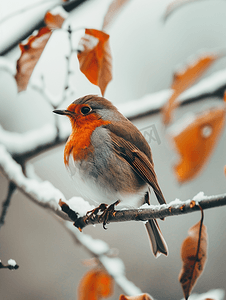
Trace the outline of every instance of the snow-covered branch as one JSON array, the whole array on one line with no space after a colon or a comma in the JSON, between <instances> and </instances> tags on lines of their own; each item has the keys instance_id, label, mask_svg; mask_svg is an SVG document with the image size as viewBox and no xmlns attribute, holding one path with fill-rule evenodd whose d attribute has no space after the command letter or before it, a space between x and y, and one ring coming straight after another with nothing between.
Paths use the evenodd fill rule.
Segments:
<instances>
[{"instance_id":1,"label":"snow-covered branch","mask_svg":"<svg viewBox=\"0 0 226 300\"><path fill-rule=\"evenodd\" d=\"M224 93L226 89L226 70L221 70L212 74L208 77L201 80L195 85L190 88L184 92L179 96L177 101L182 105L186 105L197 101L204 100L208 98L218 98L223 99ZM151 94L146 95L142 98L131 101L124 103L118 105L119 110L128 118L131 120L139 119L138 118L152 114L160 113L163 106L170 97L173 91L171 89L167 89Z\"/></svg>"},{"instance_id":2,"label":"snow-covered branch","mask_svg":"<svg viewBox=\"0 0 226 300\"><path fill-rule=\"evenodd\" d=\"M177 199L167 204L159 205L155 206L146 204L138 209L132 209L116 210L113 215L109 215L108 221L111 222L136 221L146 221L155 218L155 219L159 218L161 219L166 217L185 214L194 212L200 210L199 205L204 209L223 206L226 205L226 194L210 196L204 196L204 192L201 192L193 198L188 200L184 201ZM71 209L66 203L61 203L62 209L70 216L76 216L73 218L70 217L74 223L75 226L81 229L88 225L102 223L101 218L97 215L91 218L83 217L77 217L76 210Z\"/></svg>"},{"instance_id":3,"label":"snow-covered branch","mask_svg":"<svg viewBox=\"0 0 226 300\"><path fill-rule=\"evenodd\" d=\"M10 132L5 130L0 126L0 144L4 145L7 151L17 160L25 162L31 158L39 155L43 152L49 150L66 142L70 132L70 126L69 122L67 123L61 124L59 135L58 136L56 127L52 124L47 124L40 128L28 131L29 132L21 133Z\"/></svg>"},{"instance_id":4,"label":"snow-covered branch","mask_svg":"<svg viewBox=\"0 0 226 300\"><path fill-rule=\"evenodd\" d=\"M116 257L110 257L112 256L111 252L113 251L109 248L108 244L101 240L94 239L90 236L86 234L81 233L74 227L72 223L67 221L66 224L66 228L74 240L85 248L89 252L91 256L96 258L104 269L106 270L109 275L111 275L116 283L122 290L126 295L132 296L137 295L143 293L139 288L135 286L135 284L127 279L125 275L125 267L123 262L120 258Z\"/></svg>"},{"instance_id":5,"label":"snow-covered branch","mask_svg":"<svg viewBox=\"0 0 226 300\"><path fill-rule=\"evenodd\" d=\"M64 195L49 182L48 181L38 182L37 180L28 178L23 174L22 167L17 163L13 159L10 154L6 151L5 147L0 145L0 169L7 179L15 185L17 189L18 189L35 203L43 207L45 207L51 210L62 218L68 221L68 217L63 213L58 204L59 199L65 199Z\"/></svg>"}]
</instances>

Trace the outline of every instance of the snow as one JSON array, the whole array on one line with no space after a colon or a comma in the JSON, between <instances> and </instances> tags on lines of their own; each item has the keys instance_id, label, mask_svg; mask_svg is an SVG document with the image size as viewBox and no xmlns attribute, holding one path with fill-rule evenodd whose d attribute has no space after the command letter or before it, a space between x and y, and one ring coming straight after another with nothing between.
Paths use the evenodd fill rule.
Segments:
<instances>
[{"instance_id":1,"label":"snow","mask_svg":"<svg viewBox=\"0 0 226 300\"><path fill-rule=\"evenodd\" d=\"M166 204L158 205L149 205L146 203L139 207L139 211L141 209L149 209L155 211L159 211L165 209L167 209L171 207L174 207L175 209L182 206L183 205L190 205L190 203L192 200L196 201L197 206L202 200L210 199L215 196L206 196L205 197L204 192L201 191L191 199L188 199L184 201L181 201L181 200L177 198L174 200Z\"/></svg>"},{"instance_id":2,"label":"snow","mask_svg":"<svg viewBox=\"0 0 226 300\"><path fill-rule=\"evenodd\" d=\"M64 195L49 182L48 181L38 182L37 180L26 178L23 173L21 166L14 161L10 155L6 150L4 146L0 145L0 167L6 175L8 179L15 183L20 190L28 196L34 201L55 211L62 213L60 206L58 204L59 200L66 201Z\"/></svg>"},{"instance_id":3,"label":"snow","mask_svg":"<svg viewBox=\"0 0 226 300\"><path fill-rule=\"evenodd\" d=\"M111 250L108 245L108 244L103 241L98 239L94 239L90 236L86 234L80 232L75 228L71 222L65 222L66 227L73 233L80 244L86 248L93 255L97 256L97 258L109 274L113 277L115 281L122 289L127 295L137 295L142 293L140 289L137 287L125 277L125 267L123 262L120 258L116 257L109 257L106 255L111 255Z\"/></svg>"},{"instance_id":4,"label":"snow","mask_svg":"<svg viewBox=\"0 0 226 300\"><path fill-rule=\"evenodd\" d=\"M206 198L207 197L203 194L205 193L201 191L193 197L193 200L196 201L200 201Z\"/></svg>"},{"instance_id":5,"label":"snow","mask_svg":"<svg viewBox=\"0 0 226 300\"><path fill-rule=\"evenodd\" d=\"M8 265L15 267L17 264L15 260L11 259L8 260Z\"/></svg>"},{"instance_id":6,"label":"snow","mask_svg":"<svg viewBox=\"0 0 226 300\"><path fill-rule=\"evenodd\" d=\"M123 291L129 296L132 296L141 294L143 292L137 287L136 287L134 283L128 280L125 276L125 269L123 261L119 258L115 257L116 258L111 258L106 256L102 256L98 258L107 271L114 279L117 284L122 287Z\"/></svg>"},{"instance_id":7,"label":"snow","mask_svg":"<svg viewBox=\"0 0 226 300\"><path fill-rule=\"evenodd\" d=\"M179 199L177 197L176 199L172 201L169 203L168 202L168 206L178 206L176 205L180 206L184 203Z\"/></svg>"},{"instance_id":8,"label":"snow","mask_svg":"<svg viewBox=\"0 0 226 300\"><path fill-rule=\"evenodd\" d=\"M98 239L94 239L89 235L79 232L77 228L76 229L72 223L73 222L66 222L65 224L68 229L75 235L77 240L85 247L95 255L100 256L105 254L109 252L110 250L108 244L103 241Z\"/></svg>"},{"instance_id":9,"label":"snow","mask_svg":"<svg viewBox=\"0 0 226 300\"><path fill-rule=\"evenodd\" d=\"M200 80L197 84L193 86L189 89L187 90L179 96L178 101L182 102L187 99L190 98L199 96L203 94L210 93L211 93L216 90L222 86L226 84L226 70L223 70L216 72L211 75L207 78Z\"/></svg>"},{"instance_id":10,"label":"snow","mask_svg":"<svg viewBox=\"0 0 226 300\"><path fill-rule=\"evenodd\" d=\"M189 296L189 300L203 300L210 299L219 300L223 300L224 298L225 293L224 290L220 289L213 289L215 290L211 290L206 293L200 294L192 294Z\"/></svg>"},{"instance_id":11,"label":"snow","mask_svg":"<svg viewBox=\"0 0 226 300\"><path fill-rule=\"evenodd\" d=\"M80 217L85 216L87 212L95 208L96 207L92 205L91 206L89 202L84 200L83 198L79 197L73 197L69 200L64 202L67 203L72 210L79 214Z\"/></svg>"},{"instance_id":12,"label":"snow","mask_svg":"<svg viewBox=\"0 0 226 300\"><path fill-rule=\"evenodd\" d=\"M148 111L161 109L162 107L167 101L173 93L173 89L166 89L168 90L163 90L152 94L148 94L141 98L118 104L117 103L117 107L122 114L129 118L142 114ZM191 98L199 96L204 94L213 92L222 86L226 84L226 70L223 70L216 72L211 75L207 78L201 80L195 85L188 89L179 96L177 100L179 102L183 102Z\"/></svg>"},{"instance_id":13,"label":"snow","mask_svg":"<svg viewBox=\"0 0 226 300\"><path fill-rule=\"evenodd\" d=\"M23 154L36 148L39 146L44 145L54 140L56 136L56 131L57 133L55 126L51 124L47 124L42 127L38 129L32 130L29 131L22 134L13 132L11 132L4 130L0 125L0 143L3 144L12 155L17 154Z\"/></svg>"},{"instance_id":14,"label":"snow","mask_svg":"<svg viewBox=\"0 0 226 300\"><path fill-rule=\"evenodd\" d=\"M80 235L79 233L79 239L83 245L84 245L96 255L102 255L106 253L110 250L108 244L103 241L98 239L94 239L90 236L86 234L81 233Z\"/></svg>"},{"instance_id":15,"label":"snow","mask_svg":"<svg viewBox=\"0 0 226 300\"><path fill-rule=\"evenodd\" d=\"M165 90L151 94L146 95L140 99L132 100L128 102L118 104L117 107L122 114L129 118L133 117L137 115L142 114L146 112L151 110L160 109L166 102L170 97L171 96L173 91L169 89Z\"/></svg>"}]
</instances>

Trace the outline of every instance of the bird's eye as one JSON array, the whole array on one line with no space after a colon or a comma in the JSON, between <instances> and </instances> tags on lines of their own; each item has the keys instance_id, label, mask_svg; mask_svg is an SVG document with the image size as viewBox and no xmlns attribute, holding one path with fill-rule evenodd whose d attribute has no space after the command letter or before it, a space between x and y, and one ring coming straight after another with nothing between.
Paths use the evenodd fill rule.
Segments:
<instances>
[{"instance_id":1,"label":"bird's eye","mask_svg":"<svg viewBox=\"0 0 226 300\"><path fill-rule=\"evenodd\" d=\"M85 106L81 108L81 112L83 115L87 115L90 111L91 113L92 108L91 110L91 107L87 106Z\"/></svg>"}]
</instances>

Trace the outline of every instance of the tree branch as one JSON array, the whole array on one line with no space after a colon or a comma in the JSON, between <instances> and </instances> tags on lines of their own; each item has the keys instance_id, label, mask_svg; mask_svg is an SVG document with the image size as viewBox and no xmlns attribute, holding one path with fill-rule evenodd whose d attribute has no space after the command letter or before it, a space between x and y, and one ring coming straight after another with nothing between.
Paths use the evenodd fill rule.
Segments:
<instances>
[{"instance_id":1,"label":"tree branch","mask_svg":"<svg viewBox=\"0 0 226 300\"><path fill-rule=\"evenodd\" d=\"M32 34L34 30L37 30L45 26L44 17L43 17L38 23L31 27L31 26L26 27L29 29L26 32L18 33L18 38L11 43L5 46L5 48L1 51L0 52L0 56L2 56L6 54L20 43L25 39ZM65 10L65 11L70 12L75 9L80 5L89 0L74 0L72 1L63 3L62 6Z\"/></svg>"},{"instance_id":2,"label":"tree branch","mask_svg":"<svg viewBox=\"0 0 226 300\"><path fill-rule=\"evenodd\" d=\"M8 191L6 199L3 203L2 205L3 209L2 207L2 212L0 218L0 230L3 224L4 225L5 218L9 207L12 195L16 188L16 185L12 182L10 180L9 184Z\"/></svg>"},{"instance_id":3,"label":"tree branch","mask_svg":"<svg viewBox=\"0 0 226 300\"><path fill-rule=\"evenodd\" d=\"M206 196L202 193L200 193L191 200L181 201L177 199L167 204L160 205L156 206L151 205L149 206L146 204L138 209L116 210L114 214L109 216L108 222L140 221L146 221L150 219L161 219L167 217L195 212L200 210L199 205L204 209L207 209L226 205L226 194L219 195L213 196ZM82 229L88 225L91 225L101 223L101 218L97 215L92 218L82 217L76 217L78 214L74 211L70 209L66 203L61 203L61 207L63 211L69 215L74 224L77 228ZM195 200L195 205L193 204ZM71 217L74 216L74 218Z\"/></svg>"},{"instance_id":4,"label":"tree branch","mask_svg":"<svg viewBox=\"0 0 226 300\"><path fill-rule=\"evenodd\" d=\"M3 146L0 145L0 169L7 179L15 185L18 190L19 190L31 200L40 206L47 208L63 219L68 220L68 216L62 212L58 204L59 199L65 199L64 195L49 182L46 181L40 182L34 179L27 178L24 174L20 165L14 161L10 154L6 150Z\"/></svg>"}]
</instances>

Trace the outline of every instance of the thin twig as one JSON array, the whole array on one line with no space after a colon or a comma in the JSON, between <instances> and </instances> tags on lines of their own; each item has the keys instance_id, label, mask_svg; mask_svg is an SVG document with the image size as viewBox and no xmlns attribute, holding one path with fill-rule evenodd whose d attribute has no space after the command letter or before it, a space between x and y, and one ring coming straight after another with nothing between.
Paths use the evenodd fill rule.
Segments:
<instances>
[{"instance_id":1,"label":"thin twig","mask_svg":"<svg viewBox=\"0 0 226 300\"><path fill-rule=\"evenodd\" d=\"M9 261L8 259L8 265L6 265L2 264L1 259L0 262L0 269L4 269L2 268L12 270L17 270L19 267L14 260L10 259Z\"/></svg>"},{"instance_id":2,"label":"thin twig","mask_svg":"<svg viewBox=\"0 0 226 300\"><path fill-rule=\"evenodd\" d=\"M5 201L3 202L2 207L2 212L0 218L0 230L1 228L4 224L5 223L5 219L10 203L12 195L16 188L16 186L11 180L9 183L7 196Z\"/></svg>"}]
</instances>

